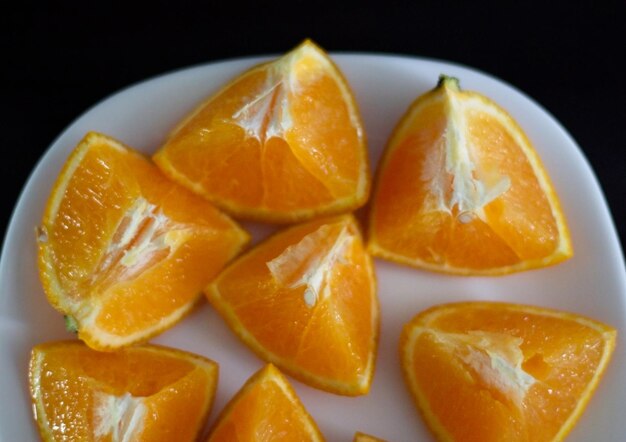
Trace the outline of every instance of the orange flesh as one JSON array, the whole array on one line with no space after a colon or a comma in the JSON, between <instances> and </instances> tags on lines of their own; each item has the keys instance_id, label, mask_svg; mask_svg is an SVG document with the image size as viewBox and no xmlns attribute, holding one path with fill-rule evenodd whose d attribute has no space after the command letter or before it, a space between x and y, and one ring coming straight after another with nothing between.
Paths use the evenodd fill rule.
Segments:
<instances>
[{"instance_id":1,"label":"orange flesh","mask_svg":"<svg viewBox=\"0 0 626 442\"><path fill-rule=\"evenodd\" d=\"M367 390L371 375L378 323L377 302L375 296L371 263L363 248L356 226L350 216L317 221L296 227L280 233L259 246L226 269L207 291L208 298L243 340L262 356L298 378L311 381L350 385L353 394L360 394ZM312 306L306 303L307 284L298 285L297 281L320 256L328 255L342 233L350 235L341 252L345 256L334 259L320 288L317 302ZM315 246L299 257L289 258L281 269L282 277L277 279L267 265L289 248L310 240ZM331 294L325 297L327 286Z\"/></svg>"},{"instance_id":2,"label":"orange flesh","mask_svg":"<svg viewBox=\"0 0 626 442\"><path fill-rule=\"evenodd\" d=\"M321 71L316 59L304 57L295 68L295 75L302 84L303 89L290 95L292 106L291 110L294 120L293 128L288 132L287 140L304 167L327 187L333 197L345 197L354 193L362 170L363 156L358 147L363 145L361 127L355 127L355 118L348 106L347 98L337 82L337 78Z\"/></svg>"},{"instance_id":3,"label":"orange flesh","mask_svg":"<svg viewBox=\"0 0 626 442\"><path fill-rule=\"evenodd\" d=\"M476 94L457 91L440 91L441 87L417 100L395 133L388 147L380 170L372 205L370 240L374 254L408 263L439 270L468 272L495 269L503 269L536 259L534 266L545 264L540 261L555 254L563 242L554 213L559 210L555 195L549 184L541 184L537 176L540 163L535 154L526 152L508 129L516 124L510 121L505 128L497 117L483 110L483 106L493 111L494 105ZM487 189L495 188L499 180L509 180L510 186L498 192L497 197L474 210L463 212L454 198L460 195L470 198L474 189L463 191L458 181L461 177L458 171L450 168L450 162L471 167L471 178ZM464 132L465 140L459 143L467 152L470 163L465 163L462 154L448 151L450 124ZM452 112L462 113L463 125L452 123ZM531 165L530 154L536 165Z\"/></svg>"},{"instance_id":4,"label":"orange flesh","mask_svg":"<svg viewBox=\"0 0 626 442\"><path fill-rule=\"evenodd\" d=\"M231 401L222 413L214 429L209 437L208 442L226 441L230 442L259 441L296 441L323 440L318 429L283 376L275 369L265 368L251 379Z\"/></svg>"},{"instance_id":5,"label":"orange flesh","mask_svg":"<svg viewBox=\"0 0 626 442\"><path fill-rule=\"evenodd\" d=\"M201 106L173 132L163 147L155 156L155 162L172 178L228 210L243 216L269 216L279 221L312 216L312 211L326 210L338 204L346 209L362 204L367 196L367 161L362 130L353 101L341 76L320 49L308 42L277 61L260 65L241 75Z\"/></svg>"},{"instance_id":6,"label":"orange flesh","mask_svg":"<svg viewBox=\"0 0 626 442\"><path fill-rule=\"evenodd\" d=\"M122 397L127 394L141 401L146 408L143 419L138 425L140 432L134 435L143 441L194 440L205 419L212 402L217 380L217 367L213 362L178 351L149 346L122 350L115 353L101 353L91 350L77 342L42 344L34 348L31 363L31 389L37 410L36 417L43 431L41 436L48 440L111 440L112 433L95 437L101 422L99 408L103 397ZM118 418L121 423L129 417L122 413Z\"/></svg>"},{"instance_id":7,"label":"orange flesh","mask_svg":"<svg viewBox=\"0 0 626 442\"><path fill-rule=\"evenodd\" d=\"M353 442L387 442L382 439L375 437L365 433L357 432L354 437Z\"/></svg>"},{"instance_id":8,"label":"orange flesh","mask_svg":"<svg viewBox=\"0 0 626 442\"><path fill-rule=\"evenodd\" d=\"M521 260L539 258L549 255L558 245L558 229L548 201L527 158L520 154L519 146L494 118L486 115L469 113L470 140L475 145L481 145L481 149L476 149L476 158L484 170L498 170L502 173L514 178L511 188L498 199L485 207L488 224L495 234L506 239L508 245Z\"/></svg>"},{"instance_id":9,"label":"orange flesh","mask_svg":"<svg viewBox=\"0 0 626 442\"><path fill-rule=\"evenodd\" d=\"M45 237L40 239L40 272L49 298L63 313L72 315L77 319L82 338L95 347L105 345L90 335L94 330L80 329L81 322L94 320L98 329L123 338L151 327L156 327L171 314L194 303L201 289L241 247L248 237L231 221L211 206L168 180L144 158L130 151L112 145L111 139L91 133L73 155L84 155L70 177L57 184L47 208L42 230Z\"/></svg>"},{"instance_id":10,"label":"orange flesh","mask_svg":"<svg viewBox=\"0 0 626 442\"><path fill-rule=\"evenodd\" d=\"M544 441L561 440L575 422L570 419L588 399L614 345L615 331L609 327L570 315L555 313L542 314L538 309L483 303L467 303L436 308L419 315L405 329L402 343L405 373L415 391L417 401L429 424L445 440L444 434L457 441ZM510 340L510 336L522 339L519 345L523 358L519 367L533 382L521 390L512 387L506 376L497 371L498 361L488 354L488 350L505 359L518 349ZM462 343L447 345L446 336L469 336L478 334L493 333L495 345L489 348L483 343L474 345Z\"/></svg>"}]
</instances>

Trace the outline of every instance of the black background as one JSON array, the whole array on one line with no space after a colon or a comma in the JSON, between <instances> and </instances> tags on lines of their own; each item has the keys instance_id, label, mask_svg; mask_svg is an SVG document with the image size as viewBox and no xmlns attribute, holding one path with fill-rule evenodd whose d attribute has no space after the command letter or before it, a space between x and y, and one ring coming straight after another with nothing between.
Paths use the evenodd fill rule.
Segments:
<instances>
[{"instance_id":1,"label":"black background","mask_svg":"<svg viewBox=\"0 0 626 442\"><path fill-rule=\"evenodd\" d=\"M0 162L2 185L0 232L5 230L21 189L40 156L60 132L87 108L119 89L149 77L189 65L254 54L282 53L309 36L328 51L360 51L405 54L453 61L483 70L521 89L551 112L573 136L590 162L605 193L623 244L626 237L626 149L623 133L626 122L626 95L621 64L626 60L626 2L595 2L584 6L569 2L517 3L508 6L469 2L450 4L443 2L384 2L355 4L293 0L287 3L257 1L253 5L237 2L174 3L153 1L145 6L128 2L122 8L69 2L44 2L36 6L25 3L0 11L0 43L2 50L2 95L1 104L3 157Z\"/></svg>"}]
</instances>

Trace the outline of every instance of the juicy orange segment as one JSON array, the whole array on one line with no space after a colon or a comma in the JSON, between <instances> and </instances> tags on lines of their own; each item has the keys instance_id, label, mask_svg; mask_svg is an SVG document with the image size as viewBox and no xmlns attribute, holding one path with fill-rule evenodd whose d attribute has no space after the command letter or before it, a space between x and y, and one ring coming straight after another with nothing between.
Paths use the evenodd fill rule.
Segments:
<instances>
[{"instance_id":1,"label":"juicy orange segment","mask_svg":"<svg viewBox=\"0 0 626 442\"><path fill-rule=\"evenodd\" d=\"M374 255L417 267L458 274L502 274L555 264L572 256L570 235L555 192L537 154L522 130L504 110L481 94L459 90L457 79L442 77L437 88L417 99L402 119L390 140L381 163L370 215L369 249Z\"/></svg>"},{"instance_id":2,"label":"juicy orange segment","mask_svg":"<svg viewBox=\"0 0 626 442\"><path fill-rule=\"evenodd\" d=\"M285 377L273 365L268 364L248 380L240 390L225 407L212 430L207 442L220 442L289 441L299 442L310 441L323 441L324 439L313 419L308 413Z\"/></svg>"},{"instance_id":3,"label":"juicy orange segment","mask_svg":"<svg viewBox=\"0 0 626 442\"><path fill-rule=\"evenodd\" d=\"M364 132L356 104L347 83L331 59L318 47L309 40L275 61L256 66L237 77L193 111L170 135L164 146L154 155L154 160L168 176L232 214L264 221L285 222L308 219L316 215L351 210L365 203L369 193L370 179Z\"/></svg>"},{"instance_id":4,"label":"juicy orange segment","mask_svg":"<svg viewBox=\"0 0 626 442\"><path fill-rule=\"evenodd\" d=\"M526 442L561 441L576 423L604 372L615 346L616 331L612 327L577 315L535 307L500 303L472 302L437 306L419 314L405 326L400 343L402 366L407 384L428 425L441 441L522 441Z\"/></svg>"},{"instance_id":5,"label":"juicy orange segment","mask_svg":"<svg viewBox=\"0 0 626 442\"><path fill-rule=\"evenodd\" d=\"M202 289L241 248L248 241L248 235L233 222L206 202L166 179L148 160L112 139L98 133L89 133L81 142L67 161L50 195L38 236L40 276L48 299L58 310L72 318L80 337L90 346L97 349L112 349L146 339L172 325L183 317L197 301Z\"/></svg>"},{"instance_id":6,"label":"juicy orange segment","mask_svg":"<svg viewBox=\"0 0 626 442\"><path fill-rule=\"evenodd\" d=\"M385 442L384 440L361 432L356 432L354 437L353 442Z\"/></svg>"},{"instance_id":7,"label":"juicy orange segment","mask_svg":"<svg viewBox=\"0 0 626 442\"><path fill-rule=\"evenodd\" d=\"M80 440L85 441L128 441L132 440L151 441L195 441L212 406L218 376L218 366L213 361L182 351L149 345L122 349L114 354L94 351L77 341L40 344L33 349L30 362L30 387L36 420L43 440L50 441Z\"/></svg>"},{"instance_id":8,"label":"juicy orange segment","mask_svg":"<svg viewBox=\"0 0 626 442\"><path fill-rule=\"evenodd\" d=\"M368 391L373 372L379 321L378 306L372 262L364 250L356 222L351 215L312 221L280 232L235 261L214 280L206 290L208 299L242 341L265 360L271 362L300 381L331 392L348 395L364 394Z\"/></svg>"}]
</instances>

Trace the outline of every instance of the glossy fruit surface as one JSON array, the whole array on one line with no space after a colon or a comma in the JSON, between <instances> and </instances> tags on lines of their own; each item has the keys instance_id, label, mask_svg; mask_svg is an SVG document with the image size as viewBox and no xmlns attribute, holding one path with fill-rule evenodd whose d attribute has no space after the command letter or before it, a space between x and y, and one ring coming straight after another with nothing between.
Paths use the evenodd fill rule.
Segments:
<instances>
[{"instance_id":1,"label":"glossy fruit surface","mask_svg":"<svg viewBox=\"0 0 626 442\"><path fill-rule=\"evenodd\" d=\"M43 441L67 441L71 440L94 441L195 441L211 408L217 383L218 367L216 363L200 356L178 350L149 345L126 348L113 353L92 350L79 341L44 343L33 348L30 363L30 388L35 416Z\"/></svg>"},{"instance_id":2,"label":"glossy fruit surface","mask_svg":"<svg viewBox=\"0 0 626 442\"><path fill-rule=\"evenodd\" d=\"M578 315L536 307L492 302L469 302L436 306L419 314L405 326L400 343L402 367L410 391L427 424L441 441L516 441L534 442L563 440L579 418L604 372L615 346L616 332L612 327Z\"/></svg>"},{"instance_id":3,"label":"glossy fruit surface","mask_svg":"<svg viewBox=\"0 0 626 442\"><path fill-rule=\"evenodd\" d=\"M243 246L248 240L248 234L207 202L168 180L149 160L110 137L91 132L81 141L66 162L53 188L38 232L39 272L47 298L54 307L68 317L68 323L90 347L101 350L110 350L145 340L177 323L198 302L202 289Z\"/></svg>"},{"instance_id":4,"label":"glossy fruit surface","mask_svg":"<svg viewBox=\"0 0 626 442\"><path fill-rule=\"evenodd\" d=\"M326 53L310 41L306 41L277 60L256 66L241 74L204 102L181 122L154 157L155 162L169 177L236 216L271 222L291 222L309 219L318 215L350 211L364 204L369 194L370 180L365 135L356 103L345 79Z\"/></svg>"},{"instance_id":5,"label":"glossy fruit surface","mask_svg":"<svg viewBox=\"0 0 626 442\"><path fill-rule=\"evenodd\" d=\"M369 255L365 252L357 223L350 214L301 224L279 232L235 261L216 278L206 290L208 300L242 341L262 358L299 380L315 387L339 394L358 395L368 391L373 376L379 325L379 315L373 266Z\"/></svg>"},{"instance_id":6,"label":"glossy fruit surface","mask_svg":"<svg viewBox=\"0 0 626 442\"><path fill-rule=\"evenodd\" d=\"M488 98L478 93L462 91L456 79L443 76L436 88L418 98L403 117L390 139L379 167L370 216L369 249L374 255L419 268L456 274L479 275L498 275L556 264L573 255L569 231L556 194L538 155L523 131L508 113Z\"/></svg>"}]
</instances>

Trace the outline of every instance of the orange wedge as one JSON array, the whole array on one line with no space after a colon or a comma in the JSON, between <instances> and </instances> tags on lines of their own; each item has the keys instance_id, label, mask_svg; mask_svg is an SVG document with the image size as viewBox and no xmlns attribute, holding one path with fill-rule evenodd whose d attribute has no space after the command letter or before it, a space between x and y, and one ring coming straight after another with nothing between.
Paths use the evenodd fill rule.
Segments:
<instances>
[{"instance_id":1,"label":"orange wedge","mask_svg":"<svg viewBox=\"0 0 626 442\"><path fill-rule=\"evenodd\" d=\"M259 65L241 74L204 102L181 122L154 157L155 162L169 177L236 216L271 222L291 222L308 219L318 215L350 211L364 204L369 194L370 178L364 131L354 98L345 79L324 51L307 39L301 45L277 60Z\"/></svg>"},{"instance_id":2,"label":"orange wedge","mask_svg":"<svg viewBox=\"0 0 626 442\"><path fill-rule=\"evenodd\" d=\"M373 268L370 258L364 250L358 226L352 216L344 215L299 225L280 232L235 261L210 284L206 291L208 299L242 341L263 359L272 363L295 378L312 386L339 394L356 395L367 393L373 373L379 324L379 317Z\"/></svg>"},{"instance_id":3,"label":"orange wedge","mask_svg":"<svg viewBox=\"0 0 626 442\"><path fill-rule=\"evenodd\" d=\"M465 275L498 275L556 264L572 256L570 236L557 196L539 157L523 131L506 111L479 93L460 91L457 79L442 76L437 87L416 100L404 116L391 137L380 165L370 214L369 251L376 256L424 269Z\"/></svg>"},{"instance_id":4,"label":"orange wedge","mask_svg":"<svg viewBox=\"0 0 626 442\"><path fill-rule=\"evenodd\" d=\"M144 157L105 135L90 132L79 144L67 161L52 190L38 234L39 271L45 292L52 305L68 317L68 323L90 347L102 350L113 349L147 339L176 323L188 312L199 298L202 289L242 247L249 236L232 221L208 203L168 180Z\"/></svg>"},{"instance_id":5,"label":"orange wedge","mask_svg":"<svg viewBox=\"0 0 626 442\"><path fill-rule=\"evenodd\" d=\"M219 417L209 437L207 442L252 442L261 441L266 442L275 441L288 442L323 441L324 439L313 419L308 413L285 377L273 365L269 364L252 376L226 406Z\"/></svg>"},{"instance_id":6,"label":"orange wedge","mask_svg":"<svg viewBox=\"0 0 626 442\"><path fill-rule=\"evenodd\" d=\"M402 366L408 387L427 423L439 440L488 442L493 441L528 442L561 441L577 422L605 370L615 346L616 332L612 327L578 315L529 306L486 302L470 302L437 306L419 314L405 326L400 343Z\"/></svg>"},{"instance_id":7,"label":"orange wedge","mask_svg":"<svg viewBox=\"0 0 626 442\"><path fill-rule=\"evenodd\" d=\"M354 437L353 442L385 442L384 440L361 432L356 432Z\"/></svg>"},{"instance_id":8,"label":"orange wedge","mask_svg":"<svg viewBox=\"0 0 626 442\"><path fill-rule=\"evenodd\" d=\"M40 344L33 349L30 362L30 388L35 416L43 441L145 441L195 441L211 408L217 383L218 367L213 361L182 351L149 345L122 349L114 353L97 352L77 341Z\"/></svg>"}]
</instances>

